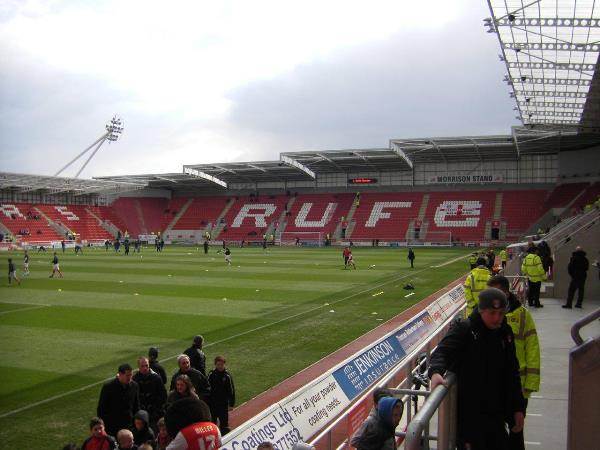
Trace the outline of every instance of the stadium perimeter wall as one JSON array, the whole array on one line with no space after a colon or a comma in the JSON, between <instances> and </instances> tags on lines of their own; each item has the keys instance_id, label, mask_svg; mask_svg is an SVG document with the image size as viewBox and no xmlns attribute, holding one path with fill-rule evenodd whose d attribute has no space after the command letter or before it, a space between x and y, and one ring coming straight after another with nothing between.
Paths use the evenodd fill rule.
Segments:
<instances>
[{"instance_id":1,"label":"stadium perimeter wall","mask_svg":"<svg viewBox=\"0 0 600 450\"><path fill-rule=\"evenodd\" d=\"M269 440L275 443L280 450L287 450L297 440L308 441L336 419L345 414L358 403L361 418L367 411L364 394L385 377L389 377L395 371L394 379L397 384L409 374L404 362L409 362L408 355L464 305L462 277L390 320L325 358L237 408L230 416L230 423L235 429L223 439L223 448L227 450L252 450L261 440ZM337 433L338 439L346 439L350 430L344 424L344 431ZM355 423L357 417L355 412L352 417Z\"/></svg>"}]
</instances>

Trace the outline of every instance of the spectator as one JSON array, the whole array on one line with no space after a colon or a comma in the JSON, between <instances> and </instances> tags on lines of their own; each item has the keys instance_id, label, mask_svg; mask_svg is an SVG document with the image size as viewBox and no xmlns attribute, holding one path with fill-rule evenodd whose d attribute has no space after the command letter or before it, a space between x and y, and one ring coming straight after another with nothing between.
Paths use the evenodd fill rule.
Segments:
<instances>
[{"instance_id":1,"label":"spectator","mask_svg":"<svg viewBox=\"0 0 600 450\"><path fill-rule=\"evenodd\" d=\"M403 412L403 404L400 399L393 397L384 397L379 400L376 411L376 415L368 417L351 439L352 446L359 450L371 450L392 449L396 448L395 441L395 430L399 422Z\"/></svg>"},{"instance_id":2,"label":"spectator","mask_svg":"<svg viewBox=\"0 0 600 450\"><path fill-rule=\"evenodd\" d=\"M170 436L175 436L173 440L166 449L169 450L190 450L200 448L215 450L219 449L221 445L221 436L218 427L210 421L210 410L207 404L200 400L192 398L187 398L175 402L166 412L165 420L168 432Z\"/></svg>"},{"instance_id":3,"label":"spectator","mask_svg":"<svg viewBox=\"0 0 600 450\"><path fill-rule=\"evenodd\" d=\"M138 450L137 446L134 442L133 433L128 429L120 429L117 434L118 450Z\"/></svg>"},{"instance_id":4,"label":"spectator","mask_svg":"<svg viewBox=\"0 0 600 450\"><path fill-rule=\"evenodd\" d=\"M159 352L158 348L154 347L150 347L148 353L149 359L150 369L158 374L161 378L164 384L166 384L168 379L167 376L166 371L163 366L159 363L158 358Z\"/></svg>"},{"instance_id":5,"label":"spectator","mask_svg":"<svg viewBox=\"0 0 600 450\"><path fill-rule=\"evenodd\" d=\"M149 415L147 411L141 409L135 414L134 419L134 427L133 432L134 442L137 446L147 443L153 443L155 439L155 434L149 425Z\"/></svg>"},{"instance_id":6,"label":"spectator","mask_svg":"<svg viewBox=\"0 0 600 450\"><path fill-rule=\"evenodd\" d=\"M577 246L571 257L568 266L568 272L571 278L568 290L568 294L566 304L561 307L571 309L572 307L572 303L575 292L578 291L578 295L577 302L575 306L577 308L582 308L585 284L589 267L589 262L586 256L586 252L579 246Z\"/></svg>"},{"instance_id":7,"label":"spectator","mask_svg":"<svg viewBox=\"0 0 600 450\"><path fill-rule=\"evenodd\" d=\"M139 409L139 389L137 383L132 380L132 369L130 365L126 363L120 365L116 377L104 384L101 391L97 409L97 416L103 419L106 427L107 433L114 436L121 429L131 427L134 415Z\"/></svg>"},{"instance_id":8,"label":"spectator","mask_svg":"<svg viewBox=\"0 0 600 450\"><path fill-rule=\"evenodd\" d=\"M204 339L201 335L196 335L193 339L192 345L182 353L189 357L191 367L201 372L206 377L206 358L204 353L202 349L203 345Z\"/></svg>"},{"instance_id":9,"label":"spectator","mask_svg":"<svg viewBox=\"0 0 600 450\"><path fill-rule=\"evenodd\" d=\"M508 311L506 315L506 319L513 332L517 359L519 363L519 370L523 396L525 400L523 412L525 416L528 400L531 393L539 391L541 362L540 357L540 348L535 323L529 311L525 309L514 294L510 292L509 282L507 278L501 275L497 275L488 280L488 286L500 289L508 298ZM511 430L509 434L510 450L525 450L523 431L516 433Z\"/></svg>"},{"instance_id":10,"label":"spectator","mask_svg":"<svg viewBox=\"0 0 600 450\"><path fill-rule=\"evenodd\" d=\"M527 250L527 255L524 259L521 266L521 271L528 279L528 305L539 308L544 306L540 303L540 294L541 282L546 279L546 274L543 267L541 259L536 253L536 246L530 246Z\"/></svg>"},{"instance_id":11,"label":"spectator","mask_svg":"<svg viewBox=\"0 0 600 450\"><path fill-rule=\"evenodd\" d=\"M354 434L351 441L352 447L363 439L366 433L372 433L369 429L371 427L377 422L377 410L379 402L382 398L392 396L387 388L382 387L378 387L374 389L372 396L373 402L373 407L370 412L367 420L364 421L359 428Z\"/></svg>"},{"instance_id":12,"label":"spectator","mask_svg":"<svg viewBox=\"0 0 600 450\"><path fill-rule=\"evenodd\" d=\"M140 409L145 411L149 414L149 419L148 423L153 430L156 429L156 425L159 418L163 416L163 411L167 396L167 392L160 376L151 370L148 358L141 356L138 360L138 371L134 374L133 379L139 386Z\"/></svg>"},{"instance_id":13,"label":"spectator","mask_svg":"<svg viewBox=\"0 0 600 450\"><path fill-rule=\"evenodd\" d=\"M117 443L114 438L106 433L103 420L98 417L93 417L90 421L89 427L90 429L90 437L85 440L81 446L81 450L115 450L117 447Z\"/></svg>"},{"instance_id":14,"label":"spectator","mask_svg":"<svg viewBox=\"0 0 600 450\"><path fill-rule=\"evenodd\" d=\"M198 398L195 388L189 376L183 374L178 376L175 385L175 389L170 392L168 396L166 405L167 409L171 406L174 402L183 398L191 397Z\"/></svg>"},{"instance_id":15,"label":"spectator","mask_svg":"<svg viewBox=\"0 0 600 450\"><path fill-rule=\"evenodd\" d=\"M228 412L235 406L235 387L231 373L226 368L226 362L225 358L221 356L216 356L214 362L215 368L209 374L208 378L211 390L211 407L212 421L218 424L222 436L226 435L229 431L228 416Z\"/></svg>"},{"instance_id":16,"label":"spectator","mask_svg":"<svg viewBox=\"0 0 600 450\"><path fill-rule=\"evenodd\" d=\"M477 266L467 275L464 285L464 292L467 305L466 312L467 318L472 312L477 304L479 293L486 288L487 282L491 276L491 275L486 265L486 259L481 256L476 259Z\"/></svg>"},{"instance_id":17,"label":"spectator","mask_svg":"<svg viewBox=\"0 0 600 450\"><path fill-rule=\"evenodd\" d=\"M159 419L158 424L158 433L155 442L155 446L156 450L165 450L171 441L170 437L167 430L164 417Z\"/></svg>"},{"instance_id":18,"label":"spectator","mask_svg":"<svg viewBox=\"0 0 600 450\"><path fill-rule=\"evenodd\" d=\"M207 379L200 371L195 369L190 366L190 358L186 355L180 355L177 359L177 363L179 366L179 370L173 374L171 381L171 385L170 389L171 391L175 389L175 383L179 375L187 375L191 380L197 395L202 400L208 401L210 397L210 386Z\"/></svg>"},{"instance_id":19,"label":"spectator","mask_svg":"<svg viewBox=\"0 0 600 450\"><path fill-rule=\"evenodd\" d=\"M451 368L455 371L458 379L457 441L459 449L484 450L504 450L508 448L508 437L505 427L507 422L515 434L523 430L525 406L521 388L518 363L515 353L514 336L505 319L505 314L508 302L504 293L496 288L489 288L480 292L478 306L468 318L456 320L431 356L428 374L431 380L431 391L441 384L447 385L444 375Z\"/></svg>"}]
</instances>

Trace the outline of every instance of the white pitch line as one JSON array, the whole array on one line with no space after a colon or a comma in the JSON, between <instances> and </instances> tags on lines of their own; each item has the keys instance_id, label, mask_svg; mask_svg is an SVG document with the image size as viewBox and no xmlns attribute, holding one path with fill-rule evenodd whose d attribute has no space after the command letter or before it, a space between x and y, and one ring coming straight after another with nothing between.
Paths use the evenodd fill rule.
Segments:
<instances>
[{"instance_id":1,"label":"white pitch line","mask_svg":"<svg viewBox=\"0 0 600 450\"><path fill-rule=\"evenodd\" d=\"M44 399L40 401L26 405L20 408L0 414L0 419L10 416L47 403L88 389L102 384L113 379L113 376L94 383ZM264 325L228 337L204 346L205 348L237 338L272 326L314 311L324 308L325 304L310 309ZM368 292L374 289L410 276L411 277L418 273L428 270L427 268L415 272L411 272L404 275L368 288L332 302L328 306L338 303ZM177 358L181 353L179 353L160 360L167 361Z\"/></svg>"},{"instance_id":2,"label":"white pitch line","mask_svg":"<svg viewBox=\"0 0 600 450\"><path fill-rule=\"evenodd\" d=\"M410 293L404 296L404 298L406 298L411 296L415 294L413 291L412 293Z\"/></svg>"},{"instance_id":3,"label":"white pitch line","mask_svg":"<svg viewBox=\"0 0 600 450\"><path fill-rule=\"evenodd\" d=\"M15 310L4 311L0 312L0 316L1 315L12 313L25 311L30 310L45 308L50 307L50 305L39 305L37 306L33 306L24 308L14 309Z\"/></svg>"},{"instance_id":4,"label":"white pitch line","mask_svg":"<svg viewBox=\"0 0 600 450\"><path fill-rule=\"evenodd\" d=\"M438 268L443 267L452 263L458 261L462 259L466 259L469 255L465 255L453 259L443 263L439 265L429 266L432 268Z\"/></svg>"}]
</instances>

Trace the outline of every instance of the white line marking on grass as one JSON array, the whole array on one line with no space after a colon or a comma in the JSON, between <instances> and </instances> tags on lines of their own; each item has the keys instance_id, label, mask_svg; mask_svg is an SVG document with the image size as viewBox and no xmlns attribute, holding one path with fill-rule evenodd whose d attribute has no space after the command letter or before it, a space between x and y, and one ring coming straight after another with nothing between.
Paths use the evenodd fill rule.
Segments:
<instances>
[{"instance_id":1,"label":"white line marking on grass","mask_svg":"<svg viewBox=\"0 0 600 450\"><path fill-rule=\"evenodd\" d=\"M432 268L438 268L443 267L452 263L458 261L462 259L466 259L469 255L465 255L453 259L443 263L439 265L429 266Z\"/></svg>"},{"instance_id":2,"label":"white line marking on grass","mask_svg":"<svg viewBox=\"0 0 600 450\"><path fill-rule=\"evenodd\" d=\"M382 291L372 294L372 297L378 296L383 294L384 292L385 291Z\"/></svg>"},{"instance_id":3,"label":"white line marking on grass","mask_svg":"<svg viewBox=\"0 0 600 450\"><path fill-rule=\"evenodd\" d=\"M81 392L88 389L102 384L113 379L115 377L110 377L94 383L69 391L48 398L34 403L29 404L17 409L0 414L0 419L10 416L70 395L76 393ZM205 348L225 342L278 324L321 309L326 305L320 305L305 311L300 312L276 321L242 332L208 344L204 346ZM429 270L429 267L415 272L411 272L397 278L392 279L379 284L357 292L337 300L331 301L330 305L338 303L368 292L380 287L400 280L424 271ZM177 358L181 353L161 359L162 362L171 360Z\"/></svg>"},{"instance_id":4,"label":"white line marking on grass","mask_svg":"<svg viewBox=\"0 0 600 450\"><path fill-rule=\"evenodd\" d=\"M6 311L0 312L0 315L12 313L25 311L38 309L50 307L50 305L39 305L37 306L33 306Z\"/></svg>"},{"instance_id":5,"label":"white line marking on grass","mask_svg":"<svg viewBox=\"0 0 600 450\"><path fill-rule=\"evenodd\" d=\"M410 293L404 296L404 298L406 298L411 296L415 294L413 291L412 293Z\"/></svg>"}]
</instances>

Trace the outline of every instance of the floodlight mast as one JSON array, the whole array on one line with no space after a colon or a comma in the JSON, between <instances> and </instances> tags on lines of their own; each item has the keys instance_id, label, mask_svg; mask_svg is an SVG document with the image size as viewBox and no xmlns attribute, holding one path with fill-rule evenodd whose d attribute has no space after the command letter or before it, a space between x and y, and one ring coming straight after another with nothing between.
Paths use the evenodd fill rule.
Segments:
<instances>
[{"instance_id":1,"label":"floodlight mast","mask_svg":"<svg viewBox=\"0 0 600 450\"><path fill-rule=\"evenodd\" d=\"M70 166L81 157L95 146L93 151L74 177L77 178L95 155L105 141L116 142L123 131L124 127L123 121L116 115L105 125L106 132L93 143L85 149L57 172L53 176L57 176Z\"/></svg>"}]
</instances>

